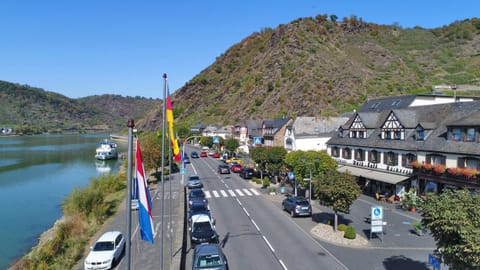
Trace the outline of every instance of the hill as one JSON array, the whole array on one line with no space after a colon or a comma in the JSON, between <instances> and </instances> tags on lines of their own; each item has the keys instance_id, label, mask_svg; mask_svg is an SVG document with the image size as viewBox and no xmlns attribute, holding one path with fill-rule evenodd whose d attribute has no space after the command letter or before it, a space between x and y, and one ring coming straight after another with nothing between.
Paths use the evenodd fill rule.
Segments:
<instances>
[{"instance_id":1,"label":"hill","mask_svg":"<svg viewBox=\"0 0 480 270\"><path fill-rule=\"evenodd\" d=\"M150 99L139 97L124 97L117 95L107 95L93 96L77 99L71 99L62 95L26 85L16 84L4 81L0 81L0 115L2 115L0 125L23 130L27 133L34 132L57 132L74 131L78 132L93 131L118 131L126 127L127 118L138 118L142 117L155 106L159 104L158 100Z\"/></svg>"},{"instance_id":2,"label":"hill","mask_svg":"<svg viewBox=\"0 0 480 270\"><path fill-rule=\"evenodd\" d=\"M268 119L284 116L332 116L356 109L367 99L394 95L431 93L436 85L475 85L479 86L480 54L480 19L476 18L456 22L444 27L433 29L416 28L404 29L395 25L379 25L365 22L360 18L353 16L337 23L336 16L319 15L314 18L302 18L273 29L268 28L252 34L230 48L213 63L172 95L175 118L184 124L234 124L245 119ZM161 107L156 107L137 123L138 128L152 130L160 128ZM470 95L479 93L474 91L465 93Z\"/></svg>"}]
</instances>

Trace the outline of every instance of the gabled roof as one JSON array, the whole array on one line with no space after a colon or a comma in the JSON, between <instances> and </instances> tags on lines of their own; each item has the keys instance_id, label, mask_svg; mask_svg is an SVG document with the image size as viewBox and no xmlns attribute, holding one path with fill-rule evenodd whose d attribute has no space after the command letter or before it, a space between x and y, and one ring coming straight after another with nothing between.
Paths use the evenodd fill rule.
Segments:
<instances>
[{"instance_id":1,"label":"gabled roof","mask_svg":"<svg viewBox=\"0 0 480 270\"><path fill-rule=\"evenodd\" d=\"M377 112L387 110L406 108L409 107L416 98L416 95L406 95L404 96L397 96L387 97L371 100L366 101L358 111L359 112Z\"/></svg>"},{"instance_id":2,"label":"gabled roof","mask_svg":"<svg viewBox=\"0 0 480 270\"><path fill-rule=\"evenodd\" d=\"M371 130L367 138L354 138L334 136L326 143L332 145L332 144L356 147L369 147L376 148L397 149L411 151L421 150L434 152L457 153L461 153L478 155L480 152L480 144L451 141L446 139L446 134L448 126L473 126L480 127L480 101L471 101L412 107L386 111L382 111L375 113L358 113L364 123ZM381 132L381 126L386 120L388 115L393 112L405 128L405 140L382 140L380 136ZM419 124L429 131L424 141L416 141L414 137L415 129ZM352 116L346 124L342 126L347 131L355 116Z\"/></svg>"},{"instance_id":3,"label":"gabled roof","mask_svg":"<svg viewBox=\"0 0 480 270\"><path fill-rule=\"evenodd\" d=\"M296 137L301 136L306 136L324 134L328 134L337 129L349 119L346 117L297 117L293 124L293 130Z\"/></svg>"}]
</instances>

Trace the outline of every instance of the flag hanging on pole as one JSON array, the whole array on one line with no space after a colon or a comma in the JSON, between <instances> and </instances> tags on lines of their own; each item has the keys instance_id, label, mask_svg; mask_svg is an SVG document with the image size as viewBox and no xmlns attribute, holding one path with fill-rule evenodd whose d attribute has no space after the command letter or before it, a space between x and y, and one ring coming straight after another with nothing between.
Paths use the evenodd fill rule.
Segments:
<instances>
[{"instance_id":1,"label":"flag hanging on pole","mask_svg":"<svg viewBox=\"0 0 480 270\"><path fill-rule=\"evenodd\" d=\"M175 136L174 129L174 121L172 107L170 94L168 89L168 94L166 100L166 115L169 128L169 137L173 152L174 159L177 163L181 161L180 149L179 148L178 142Z\"/></svg>"},{"instance_id":2,"label":"flag hanging on pole","mask_svg":"<svg viewBox=\"0 0 480 270\"><path fill-rule=\"evenodd\" d=\"M149 242L153 244L153 238L154 230L151 209L151 200L150 195L145 177L145 172L142 159L140 147L139 143L137 138L136 143L136 176L139 200L139 215L138 213L139 219L141 239Z\"/></svg>"}]
</instances>

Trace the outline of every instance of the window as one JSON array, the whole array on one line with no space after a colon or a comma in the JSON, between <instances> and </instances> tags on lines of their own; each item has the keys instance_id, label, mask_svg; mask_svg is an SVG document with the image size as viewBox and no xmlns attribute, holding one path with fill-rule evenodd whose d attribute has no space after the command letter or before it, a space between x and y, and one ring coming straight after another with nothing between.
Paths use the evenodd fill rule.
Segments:
<instances>
[{"instance_id":1,"label":"window","mask_svg":"<svg viewBox=\"0 0 480 270\"><path fill-rule=\"evenodd\" d=\"M453 128L452 131L452 139L455 141L461 141L462 139L462 130L459 128Z\"/></svg>"},{"instance_id":2,"label":"window","mask_svg":"<svg viewBox=\"0 0 480 270\"><path fill-rule=\"evenodd\" d=\"M408 154L402 155L402 166L405 167L411 167L410 165L413 161L417 160L417 158L415 154L409 153Z\"/></svg>"},{"instance_id":3,"label":"window","mask_svg":"<svg viewBox=\"0 0 480 270\"><path fill-rule=\"evenodd\" d=\"M363 149L356 149L355 152L355 160L358 161L364 161L364 159L365 153Z\"/></svg>"},{"instance_id":4,"label":"window","mask_svg":"<svg viewBox=\"0 0 480 270\"><path fill-rule=\"evenodd\" d=\"M466 133L466 141L472 142L475 141L475 129L473 128L467 128Z\"/></svg>"},{"instance_id":5,"label":"window","mask_svg":"<svg viewBox=\"0 0 480 270\"><path fill-rule=\"evenodd\" d=\"M400 140L401 138L401 131L398 131L398 130L394 132L394 139L396 140Z\"/></svg>"},{"instance_id":6,"label":"window","mask_svg":"<svg viewBox=\"0 0 480 270\"><path fill-rule=\"evenodd\" d=\"M349 148L344 148L343 150L342 157L345 159L351 159L351 149Z\"/></svg>"},{"instance_id":7,"label":"window","mask_svg":"<svg viewBox=\"0 0 480 270\"><path fill-rule=\"evenodd\" d=\"M426 155L426 163L428 163L436 165L446 165L446 157L442 155L432 154L428 154L430 155Z\"/></svg>"},{"instance_id":8,"label":"window","mask_svg":"<svg viewBox=\"0 0 480 270\"><path fill-rule=\"evenodd\" d=\"M386 165L393 166L397 166L398 164L398 154L390 151L391 152L386 152L384 156L384 162Z\"/></svg>"},{"instance_id":9,"label":"window","mask_svg":"<svg viewBox=\"0 0 480 270\"><path fill-rule=\"evenodd\" d=\"M420 126L416 128L416 140L419 141L423 141L425 138L425 130L421 127Z\"/></svg>"},{"instance_id":10,"label":"window","mask_svg":"<svg viewBox=\"0 0 480 270\"><path fill-rule=\"evenodd\" d=\"M337 147L332 147L332 156L335 157L339 157L339 148Z\"/></svg>"},{"instance_id":11,"label":"window","mask_svg":"<svg viewBox=\"0 0 480 270\"><path fill-rule=\"evenodd\" d=\"M375 150L373 150L369 152L369 160L367 161L374 163L378 163L380 159L379 158L379 152Z\"/></svg>"}]
</instances>

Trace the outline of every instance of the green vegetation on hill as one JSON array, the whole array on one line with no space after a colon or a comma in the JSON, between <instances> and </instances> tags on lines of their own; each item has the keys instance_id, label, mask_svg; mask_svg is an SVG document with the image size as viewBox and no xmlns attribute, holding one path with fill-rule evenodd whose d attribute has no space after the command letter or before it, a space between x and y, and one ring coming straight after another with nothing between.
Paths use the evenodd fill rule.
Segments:
<instances>
[{"instance_id":1,"label":"green vegetation on hill","mask_svg":"<svg viewBox=\"0 0 480 270\"><path fill-rule=\"evenodd\" d=\"M480 19L476 18L455 22L447 26L434 29L414 28L404 29L396 25L379 25L365 22L354 16L337 21L335 15L319 15L313 18L301 18L273 29L267 28L252 34L230 48L184 86L172 95L175 118L189 124L236 124L243 119L269 119L285 116L327 116L336 115L356 109L368 98L410 94L427 94L432 92L434 85L479 85L480 69ZM144 120L139 122L139 128L154 130L160 128L160 123L152 120L161 116L160 107L147 114ZM467 96L479 92L464 91Z\"/></svg>"},{"instance_id":2,"label":"green vegetation on hill","mask_svg":"<svg viewBox=\"0 0 480 270\"><path fill-rule=\"evenodd\" d=\"M146 112L156 106L160 102L157 100L138 97L124 97L117 95L109 95L93 96L77 99L71 99L62 95L52 92L44 91L43 89L2 81L0 81L0 114L2 118L0 122L0 126L13 127L15 131L22 134L49 132L81 132L104 131L117 131L125 127L128 118L139 118L144 116Z\"/></svg>"}]
</instances>

